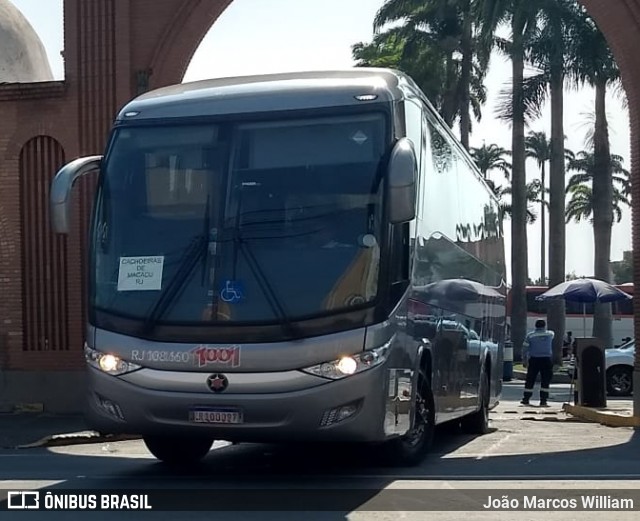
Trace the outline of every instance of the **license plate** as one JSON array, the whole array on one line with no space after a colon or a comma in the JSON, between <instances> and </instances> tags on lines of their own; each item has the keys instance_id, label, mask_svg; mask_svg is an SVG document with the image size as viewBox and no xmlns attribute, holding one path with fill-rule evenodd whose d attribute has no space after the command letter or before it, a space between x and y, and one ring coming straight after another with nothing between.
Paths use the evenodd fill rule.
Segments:
<instances>
[{"instance_id":1,"label":"license plate","mask_svg":"<svg viewBox=\"0 0 640 521\"><path fill-rule=\"evenodd\" d=\"M242 413L239 409L219 408L198 408L189 411L189 420L195 423L218 424L239 424L243 423L243 418Z\"/></svg>"}]
</instances>

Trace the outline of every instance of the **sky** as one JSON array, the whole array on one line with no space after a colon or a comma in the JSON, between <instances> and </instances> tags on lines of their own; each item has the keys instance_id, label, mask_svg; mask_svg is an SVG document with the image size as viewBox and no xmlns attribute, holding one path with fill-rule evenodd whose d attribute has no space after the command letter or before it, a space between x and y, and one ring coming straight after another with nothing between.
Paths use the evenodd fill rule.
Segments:
<instances>
[{"instance_id":1,"label":"sky","mask_svg":"<svg viewBox=\"0 0 640 521\"><path fill-rule=\"evenodd\" d=\"M320 2L293 0L234 0L211 29L196 52L185 76L185 81L228 76L302 70L317 70L352 66L351 47L354 43L370 40L373 34L372 21L383 0L324 0ZM63 63L60 53L63 48L63 25L62 0L12 0L27 18L43 41L56 79L64 79ZM488 101L484 108L482 122L474 124L471 146L495 143L510 150L511 138L510 126L494 117L497 94L511 78L510 61L494 54L487 75ZM594 98L592 89L569 92L565 99L565 122L566 146L576 152L584 149L587 114L593 112ZM567 255L566 272L587 276L593 274L593 232L589 223L567 225ZM613 153L623 156L626 168L630 167L628 114L614 95L610 95L608 101L611 148ZM623 215L623 221L613 227L611 261L620 260L624 250L631 250L631 212L628 208ZM540 276L540 221L528 227L529 263L529 277L534 280ZM549 110L545 110L545 117L533 123L529 130L550 132ZM539 176L535 163L528 164L528 181ZM492 177L499 185L502 181L500 173Z\"/></svg>"}]
</instances>

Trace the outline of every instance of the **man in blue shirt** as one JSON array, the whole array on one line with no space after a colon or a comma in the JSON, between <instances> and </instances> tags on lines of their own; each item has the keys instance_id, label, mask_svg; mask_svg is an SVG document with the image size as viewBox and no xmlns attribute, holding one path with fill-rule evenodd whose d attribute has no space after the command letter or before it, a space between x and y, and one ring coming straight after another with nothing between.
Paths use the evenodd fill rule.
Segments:
<instances>
[{"instance_id":1,"label":"man in blue shirt","mask_svg":"<svg viewBox=\"0 0 640 521\"><path fill-rule=\"evenodd\" d=\"M524 393L521 403L528 406L538 374L541 374L540 406L544 407L548 406L547 402L549 395L549 387L553 373L552 348L554 336L554 332L546 329L546 322L543 320L537 320L535 326L535 330L528 333L523 344L523 362L527 370Z\"/></svg>"}]
</instances>

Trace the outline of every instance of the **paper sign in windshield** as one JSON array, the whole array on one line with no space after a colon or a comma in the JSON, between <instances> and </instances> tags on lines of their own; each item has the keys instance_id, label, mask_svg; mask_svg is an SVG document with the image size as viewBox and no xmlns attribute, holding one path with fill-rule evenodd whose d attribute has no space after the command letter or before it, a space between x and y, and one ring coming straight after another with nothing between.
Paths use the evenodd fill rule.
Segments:
<instances>
[{"instance_id":1,"label":"paper sign in windshield","mask_svg":"<svg viewBox=\"0 0 640 521\"><path fill-rule=\"evenodd\" d=\"M162 277L164 261L164 256L145 256L143 257L121 257L120 261L118 281L118 291L132 291L161 290L162 284Z\"/></svg>"}]
</instances>

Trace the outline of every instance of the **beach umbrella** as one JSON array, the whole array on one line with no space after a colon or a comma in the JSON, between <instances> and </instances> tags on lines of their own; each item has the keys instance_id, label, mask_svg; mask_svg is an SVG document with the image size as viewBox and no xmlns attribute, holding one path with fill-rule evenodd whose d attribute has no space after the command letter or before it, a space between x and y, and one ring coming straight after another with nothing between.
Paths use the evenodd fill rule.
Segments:
<instances>
[{"instance_id":1,"label":"beach umbrella","mask_svg":"<svg viewBox=\"0 0 640 521\"><path fill-rule=\"evenodd\" d=\"M430 297L438 299L467 302L473 302L483 298L503 299L506 297L495 289L478 282L467 279L459 278L461 279L446 279L432 283L415 289L427 293Z\"/></svg>"},{"instance_id":2,"label":"beach umbrella","mask_svg":"<svg viewBox=\"0 0 640 521\"><path fill-rule=\"evenodd\" d=\"M631 295L624 292L612 285L602 280L590 278L582 278L561 283L551 288L537 297L536 300L541 301L557 299L562 299L566 301L578 302L583 304L583 336L586 336L586 303L594 303L596 302L605 303L631 299Z\"/></svg>"}]
</instances>

